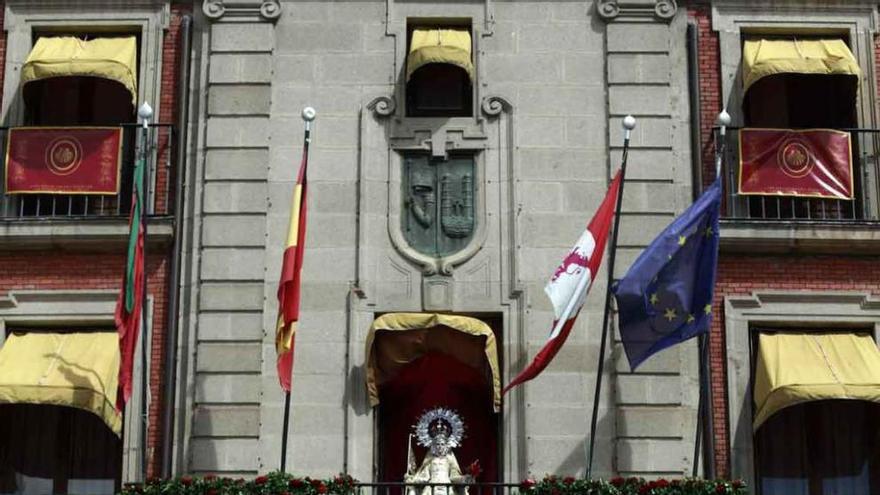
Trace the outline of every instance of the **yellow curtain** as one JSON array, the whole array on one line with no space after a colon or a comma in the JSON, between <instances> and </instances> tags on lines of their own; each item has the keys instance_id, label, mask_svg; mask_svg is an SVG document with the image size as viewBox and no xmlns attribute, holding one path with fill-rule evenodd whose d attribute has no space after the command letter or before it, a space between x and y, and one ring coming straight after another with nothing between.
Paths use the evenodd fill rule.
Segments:
<instances>
[{"instance_id":1,"label":"yellow curtain","mask_svg":"<svg viewBox=\"0 0 880 495\"><path fill-rule=\"evenodd\" d=\"M830 399L853 399L880 403L880 352L871 336L847 333L760 334L754 384L754 399L756 406L754 421L755 431L774 414L787 407L806 402Z\"/></svg>"},{"instance_id":2,"label":"yellow curtain","mask_svg":"<svg viewBox=\"0 0 880 495\"><path fill-rule=\"evenodd\" d=\"M437 351L453 356L467 365L477 369L487 370L491 374L493 390L493 403L496 413L500 408L501 395L499 369L495 336L491 328L485 323L477 319L462 316L422 313L390 313L377 318L371 326L366 339L366 378L369 397L372 407L379 403L378 386L392 378L403 367L431 351ZM394 340L384 340L382 349L374 349L376 336L380 332L394 332Z\"/></svg>"},{"instance_id":3,"label":"yellow curtain","mask_svg":"<svg viewBox=\"0 0 880 495\"><path fill-rule=\"evenodd\" d=\"M70 76L82 76L97 77L112 80L120 83L131 93L133 105L137 103L137 46L135 36L114 38L96 38L86 41L73 37L43 37L39 38L28 56L22 68L21 77L22 84L48 78Z\"/></svg>"},{"instance_id":4,"label":"yellow curtain","mask_svg":"<svg viewBox=\"0 0 880 495\"><path fill-rule=\"evenodd\" d=\"M409 53L407 59L406 77L407 81L418 68L430 63L443 63L450 64L460 67L466 71L470 79L474 80L474 68L471 55L471 36L469 31L465 29L415 29L412 35Z\"/></svg>"},{"instance_id":5,"label":"yellow curtain","mask_svg":"<svg viewBox=\"0 0 880 495\"><path fill-rule=\"evenodd\" d=\"M115 407L120 359L118 336L116 332L65 333L14 333L8 336L0 351L0 403L21 403L66 406L82 409L96 414L118 437L121 433L122 417Z\"/></svg>"},{"instance_id":6,"label":"yellow curtain","mask_svg":"<svg viewBox=\"0 0 880 495\"><path fill-rule=\"evenodd\" d=\"M861 72L857 60L846 44L840 39L804 40L775 40L760 39L744 41L742 65L743 69L743 91L745 92L760 79L771 75L787 73L808 74L841 74L859 76Z\"/></svg>"}]
</instances>

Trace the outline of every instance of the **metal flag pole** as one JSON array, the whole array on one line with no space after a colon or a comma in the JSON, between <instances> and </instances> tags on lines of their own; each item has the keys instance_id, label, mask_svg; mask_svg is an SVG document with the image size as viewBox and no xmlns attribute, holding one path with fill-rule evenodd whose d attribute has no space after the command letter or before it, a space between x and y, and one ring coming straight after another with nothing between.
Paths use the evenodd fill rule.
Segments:
<instances>
[{"instance_id":1,"label":"metal flag pole","mask_svg":"<svg viewBox=\"0 0 880 495\"><path fill-rule=\"evenodd\" d=\"M699 382L699 398L698 402L692 472L693 477L698 476L700 453L701 447L705 441L704 456L704 470L709 478L714 478L714 427L710 415L710 399L709 336L707 332L698 336ZM715 177L723 181L721 173L723 161L726 149L726 130L731 121L730 116L724 108L718 115L716 123L720 126L719 137L719 143L715 151Z\"/></svg>"},{"instance_id":2,"label":"metal flag pole","mask_svg":"<svg viewBox=\"0 0 880 495\"><path fill-rule=\"evenodd\" d=\"M290 391L285 391L285 398L282 431L282 443L281 450L280 471L285 472L286 468L287 449L289 429L290 406L291 396ZM310 107L305 107L302 111L302 118L304 121L304 137L303 152L304 160L307 164L309 150L311 125L316 116L316 112L314 108Z\"/></svg>"},{"instance_id":3,"label":"metal flag pole","mask_svg":"<svg viewBox=\"0 0 880 495\"><path fill-rule=\"evenodd\" d=\"M699 455L699 450L703 446L704 458L704 471L709 478L715 478L714 451L714 426L711 415L711 406L712 402L711 391L710 360L709 353L710 343L709 332L699 336L700 389L698 411L698 416L694 455L693 476L697 476ZM715 168L716 178L723 183L722 169L723 161L726 151L726 131L731 122L731 116L724 108L717 117L717 123L720 127L719 145L716 149L715 160Z\"/></svg>"},{"instance_id":4,"label":"metal flag pole","mask_svg":"<svg viewBox=\"0 0 880 495\"><path fill-rule=\"evenodd\" d=\"M610 312L611 289L614 278L614 272L616 252L626 171L631 132L635 128L636 120L632 115L627 115L623 120L624 138L620 176L620 183L615 212L613 231L610 245L606 293L597 370L597 374L590 428L590 434L586 478L591 477L594 454L599 402L602 382Z\"/></svg>"},{"instance_id":5,"label":"metal flag pole","mask_svg":"<svg viewBox=\"0 0 880 495\"><path fill-rule=\"evenodd\" d=\"M147 433L148 427L148 409L147 405L149 380L148 379L148 341L147 337L148 331L147 299L148 277L146 266L147 248L147 204L146 200L149 196L149 169L147 161L149 137L149 124L153 114L153 108L145 101L138 109L138 115L142 120L141 137L142 180L143 179L141 191L135 187L136 200L139 205L140 223L143 233L142 262L143 266L142 271L143 277L141 317L142 321L141 344L141 410L142 414L140 434L141 438L141 479L145 482L147 477L148 461L147 449L148 445Z\"/></svg>"}]
</instances>

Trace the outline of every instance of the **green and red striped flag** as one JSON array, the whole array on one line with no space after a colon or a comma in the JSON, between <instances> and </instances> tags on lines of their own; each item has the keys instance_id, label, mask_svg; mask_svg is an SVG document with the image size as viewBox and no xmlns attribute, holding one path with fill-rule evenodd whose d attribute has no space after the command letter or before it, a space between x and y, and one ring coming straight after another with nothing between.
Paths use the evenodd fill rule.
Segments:
<instances>
[{"instance_id":1,"label":"green and red striped flag","mask_svg":"<svg viewBox=\"0 0 880 495\"><path fill-rule=\"evenodd\" d=\"M127 246L127 255L121 290L117 302L115 313L115 321L119 337L120 358L119 385L116 407L120 412L132 394L132 374L135 350L138 339L144 290L144 236L142 208L143 202L143 170L145 166L145 158L139 158L134 169L134 187L129 226L130 230Z\"/></svg>"},{"instance_id":2,"label":"green and red striped flag","mask_svg":"<svg viewBox=\"0 0 880 495\"><path fill-rule=\"evenodd\" d=\"M308 149L306 144L293 196L291 215L278 290L279 312L277 321L276 336L277 370L281 387L288 393L291 389L295 331L299 317L300 297L300 274L303 262L305 233L306 229L306 209Z\"/></svg>"}]
</instances>

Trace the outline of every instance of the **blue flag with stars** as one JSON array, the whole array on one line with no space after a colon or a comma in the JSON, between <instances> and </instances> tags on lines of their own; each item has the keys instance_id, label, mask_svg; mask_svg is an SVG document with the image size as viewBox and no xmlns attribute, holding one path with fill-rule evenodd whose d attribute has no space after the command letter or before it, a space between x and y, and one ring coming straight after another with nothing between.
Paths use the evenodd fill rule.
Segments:
<instances>
[{"instance_id":1,"label":"blue flag with stars","mask_svg":"<svg viewBox=\"0 0 880 495\"><path fill-rule=\"evenodd\" d=\"M620 332L626 354L632 371L653 354L700 334L708 332L712 316L713 293L717 264L719 240L719 217L721 198L721 184L717 179L684 213L677 218L647 247L633 264L625 276L614 285L613 290L618 305Z\"/></svg>"}]
</instances>

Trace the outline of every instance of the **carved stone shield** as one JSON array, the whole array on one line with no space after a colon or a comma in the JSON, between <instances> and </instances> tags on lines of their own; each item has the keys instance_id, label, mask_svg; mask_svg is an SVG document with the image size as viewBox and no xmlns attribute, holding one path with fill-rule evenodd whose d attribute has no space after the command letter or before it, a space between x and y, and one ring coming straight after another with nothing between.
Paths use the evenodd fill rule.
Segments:
<instances>
[{"instance_id":1,"label":"carved stone shield","mask_svg":"<svg viewBox=\"0 0 880 495\"><path fill-rule=\"evenodd\" d=\"M402 186L402 228L405 239L411 247L423 254L440 258L454 253L466 247L473 236L475 228L475 165L473 156L450 156L447 160L433 158L425 154L405 157Z\"/></svg>"}]
</instances>

